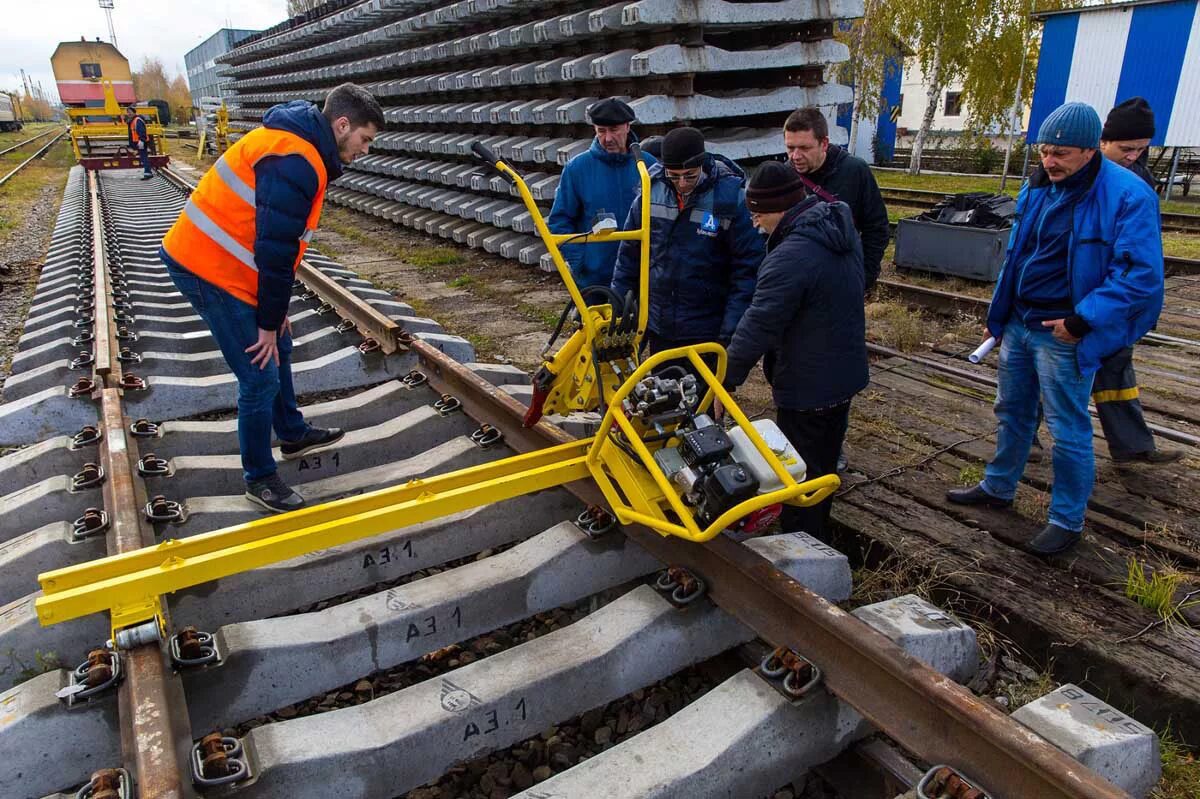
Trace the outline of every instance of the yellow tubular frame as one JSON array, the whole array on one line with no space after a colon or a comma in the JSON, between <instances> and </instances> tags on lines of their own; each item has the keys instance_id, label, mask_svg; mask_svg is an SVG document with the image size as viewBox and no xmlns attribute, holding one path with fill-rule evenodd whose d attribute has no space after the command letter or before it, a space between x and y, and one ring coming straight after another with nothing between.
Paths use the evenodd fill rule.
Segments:
<instances>
[{"instance_id":1,"label":"yellow tubular frame","mask_svg":"<svg viewBox=\"0 0 1200 799\"><path fill-rule=\"evenodd\" d=\"M577 233L557 234L551 232L523 178L502 160L496 160L495 168L511 179L534 222L536 231L544 243L569 294L579 313L586 341L591 342L596 336L595 322L560 250L560 245L569 242L584 244L617 241L638 241L640 245L639 279L639 313L635 353L645 332L648 321L650 210L650 178L644 161L638 157L637 162L642 197L640 227L636 230L581 234Z\"/></svg>"},{"instance_id":2,"label":"yellow tubular frame","mask_svg":"<svg viewBox=\"0 0 1200 799\"><path fill-rule=\"evenodd\" d=\"M839 487L840 481L836 474L826 475L800 483L795 481L721 384L724 378L727 358L724 348L714 342L662 351L647 358L610 400L608 409L587 455L588 467L620 522L642 524L664 535L674 535L696 542L708 541L741 518L768 505L783 502L794 505L809 506L819 503ZM783 485L780 489L750 498L729 509L702 530L696 523L689 508L684 504L623 411L622 403L637 383L660 364L685 357L709 387L697 410L706 411L715 395ZM628 457L607 440L614 425L621 429L660 493L682 523L672 522L661 512L659 498L647 495L635 481L627 481L622 487L639 495L630 498L646 510L639 510L621 496L605 468L605 459L613 457ZM715 375L702 358L705 353L717 356L717 371Z\"/></svg>"}]
</instances>

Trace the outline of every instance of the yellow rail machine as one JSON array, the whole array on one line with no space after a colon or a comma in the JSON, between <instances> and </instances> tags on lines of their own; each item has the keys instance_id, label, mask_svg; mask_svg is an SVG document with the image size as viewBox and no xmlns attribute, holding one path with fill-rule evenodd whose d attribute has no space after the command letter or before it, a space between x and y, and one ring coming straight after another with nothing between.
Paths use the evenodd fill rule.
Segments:
<instances>
[{"instance_id":1,"label":"yellow rail machine","mask_svg":"<svg viewBox=\"0 0 1200 799\"><path fill-rule=\"evenodd\" d=\"M811 506L831 494L839 484L836 474L805 481L803 462L770 419L750 422L722 386L726 363L725 350L715 342L665 351L640 359L641 345L648 316L650 220L648 203L644 202L638 230L603 229L575 234L551 234L524 180L482 144L473 145L474 152L501 172L519 191L572 299L558 330L570 320L573 330L557 352L549 353L535 378L537 400L524 421L531 426L544 412L604 411L603 423L594 437L255 521L39 575L43 595L35 602L40 621L48 625L96 612L109 611L115 641L164 633L161 595L312 552L578 480L592 479L599 485L619 523L644 525L660 533L703 543L748 516L782 502ZM561 253L561 244L635 240L642 245L637 299L579 289ZM717 397L735 424L728 432L706 413ZM635 148L643 198L649 196L650 175ZM586 303L596 292L606 302Z\"/></svg>"},{"instance_id":2,"label":"yellow rail machine","mask_svg":"<svg viewBox=\"0 0 1200 799\"><path fill-rule=\"evenodd\" d=\"M123 116L124 110L118 103L111 80L100 79L104 96L104 105L100 107L70 107L66 109L70 125L70 136L75 156L78 162L87 169L126 169L141 167L137 154L128 147L128 127ZM149 160L152 167L161 168L169 163L163 127L159 121L157 108L150 105L135 106L136 112L145 119L150 151Z\"/></svg>"}]
</instances>

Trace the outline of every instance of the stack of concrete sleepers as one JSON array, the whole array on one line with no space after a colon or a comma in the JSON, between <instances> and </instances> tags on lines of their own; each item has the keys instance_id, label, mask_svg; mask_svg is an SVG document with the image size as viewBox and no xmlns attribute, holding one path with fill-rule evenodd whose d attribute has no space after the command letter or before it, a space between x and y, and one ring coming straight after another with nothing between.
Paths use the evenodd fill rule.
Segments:
<instances>
[{"instance_id":1,"label":"stack of concrete sleepers","mask_svg":"<svg viewBox=\"0 0 1200 799\"><path fill-rule=\"evenodd\" d=\"M835 21L861 15L862 0L780 0L776 2L726 2L722 0L646 0L612 3L583 0L466 0L449 4L416 0L371 0L236 49L223 57L236 94L234 118L242 128L255 126L271 105L293 99L321 101L330 89L347 79L366 86L384 105L388 129L377 137L370 156L359 160L330 188L329 200L422 231L530 264L547 263L531 218L513 188L475 159L469 146L479 139L527 176L538 204L548 211L564 164L591 144L586 108L601 97L624 97L637 112L639 135L660 134L682 123L703 129L711 151L742 161L781 153L779 127L787 113L801 106L820 106L832 120L838 104L851 101L851 89L827 80L827 68L848 58L846 47L832 39ZM833 127L831 139L845 142L846 131Z\"/></svg>"}]
</instances>

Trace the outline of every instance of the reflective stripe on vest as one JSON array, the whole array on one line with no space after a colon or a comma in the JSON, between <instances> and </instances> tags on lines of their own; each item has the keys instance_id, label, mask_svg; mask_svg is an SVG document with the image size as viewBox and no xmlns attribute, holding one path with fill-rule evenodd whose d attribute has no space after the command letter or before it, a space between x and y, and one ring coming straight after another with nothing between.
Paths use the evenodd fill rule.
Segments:
<instances>
[{"instance_id":1,"label":"reflective stripe on vest","mask_svg":"<svg viewBox=\"0 0 1200 799\"><path fill-rule=\"evenodd\" d=\"M298 242L298 255L291 267L295 270L311 241L320 217L327 181L327 170L315 146L301 137L287 131L259 128L245 135L226 152L203 177L186 204L183 212L163 240L163 249L187 270L249 304L257 306L258 270L254 255L256 223L255 165L265 157L300 155L313 167L318 179L318 188L306 221L306 229Z\"/></svg>"}]
</instances>

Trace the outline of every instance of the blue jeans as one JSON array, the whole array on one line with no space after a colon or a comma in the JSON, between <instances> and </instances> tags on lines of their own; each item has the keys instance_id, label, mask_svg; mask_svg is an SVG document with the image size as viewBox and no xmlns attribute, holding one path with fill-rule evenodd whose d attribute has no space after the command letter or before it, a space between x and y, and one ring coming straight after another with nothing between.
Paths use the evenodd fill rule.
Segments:
<instances>
[{"instance_id":1,"label":"blue jeans","mask_svg":"<svg viewBox=\"0 0 1200 799\"><path fill-rule=\"evenodd\" d=\"M139 161L143 170L143 175L151 175L152 173L149 160L149 151L147 147L138 148L134 145L137 150Z\"/></svg>"},{"instance_id":2,"label":"blue jeans","mask_svg":"<svg viewBox=\"0 0 1200 799\"><path fill-rule=\"evenodd\" d=\"M1076 359L1075 346L1058 341L1050 332L1032 331L1019 321L1010 321L1003 334L999 359L998 388L995 411L999 423L995 456L986 469L981 488L992 496L1012 500L1025 467L1038 421L1038 403L1040 398L1048 427L1054 440L1052 463L1054 476L1048 522L1076 532L1082 531L1086 507L1094 484L1093 432L1088 406L1093 377L1080 374Z\"/></svg>"},{"instance_id":3,"label":"blue jeans","mask_svg":"<svg viewBox=\"0 0 1200 799\"><path fill-rule=\"evenodd\" d=\"M277 472L271 445L272 427L281 441L298 441L309 428L297 406L291 368L292 340L290 335L281 335L278 340L279 366L271 359L262 369L251 364L252 355L244 351L257 341L258 329L255 308L191 273L168 264L167 270L178 289L208 326L229 367L238 380L238 437L245 481L260 480Z\"/></svg>"}]
</instances>

